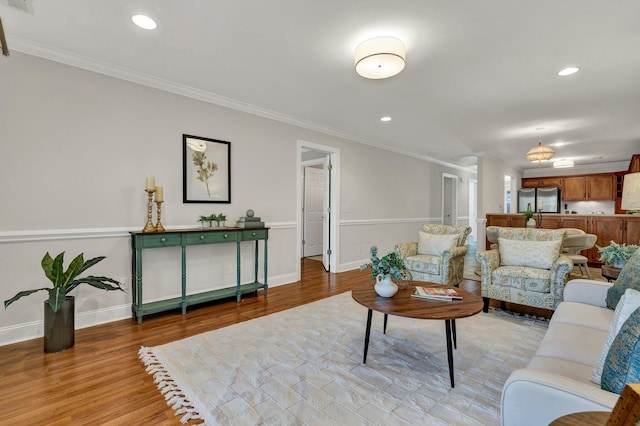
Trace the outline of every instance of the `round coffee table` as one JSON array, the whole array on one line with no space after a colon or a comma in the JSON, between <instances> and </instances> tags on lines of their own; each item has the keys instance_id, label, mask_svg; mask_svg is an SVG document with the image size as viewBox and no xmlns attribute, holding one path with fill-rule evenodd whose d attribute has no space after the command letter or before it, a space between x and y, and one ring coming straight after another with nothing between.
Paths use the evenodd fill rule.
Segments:
<instances>
[{"instance_id":1,"label":"round coffee table","mask_svg":"<svg viewBox=\"0 0 640 426\"><path fill-rule=\"evenodd\" d=\"M375 292L372 283L356 287L352 291L352 296L354 300L368 309L364 346L363 363L366 363L370 334L372 315L373 311L384 313L384 328L382 332L386 333L387 317L391 315L418 319L437 320L444 320L446 337L447 353L451 388L455 387L454 382L453 347L457 348L455 324L456 319L468 317L479 313L483 307L482 299L478 296L456 287L455 290L463 296L462 300L443 301L412 297L411 294L415 286L405 289L400 289L397 294L390 298L379 297ZM434 283L419 282L415 285L426 287L455 288Z\"/></svg>"}]
</instances>

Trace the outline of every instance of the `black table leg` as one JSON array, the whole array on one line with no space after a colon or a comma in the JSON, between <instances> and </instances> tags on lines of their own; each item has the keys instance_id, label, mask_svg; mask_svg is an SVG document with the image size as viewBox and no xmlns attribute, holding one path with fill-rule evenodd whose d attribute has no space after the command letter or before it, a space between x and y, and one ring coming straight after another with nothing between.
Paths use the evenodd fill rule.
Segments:
<instances>
[{"instance_id":1,"label":"black table leg","mask_svg":"<svg viewBox=\"0 0 640 426\"><path fill-rule=\"evenodd\" d=\"M365 334L364 351L363 359L363 363L366 364L366 361L368 349L370 333L372 318L372 309L368 309L367 320L366 330Z\"/></svg>"},{"instance_id":2,"label":"black table leg","mask_svg":"<svg viewBox=\"0 0 640 426\"><path fill-rule=\"evenodd\" d=\"M452 345L451 320L445 320L446 339L447 347L447 352L449 372L450 377L451 387L453 388L455 387L454 382L454 371L453 360Z\"/></svg>"},{"instance_id":3,"label":"black table leg","mask_svg":"<svg viewBox=\"0 0 640 426\"><path fill-rule=\"evenodd\" d=\"M454 349L457 349L457 344L456 327L456 323L454 318L452 321L451 319L452 329L453 341L453 345Z\"/></svg>"},{"instance_id":4,"label":"black table leg","mask_svg":"<svg viewBox=\"0 0 640 426\"><path fill-rule=\"evenodd\" d=\"M383 334L386 334L387 324L388 316L385 312L384 317Z\"/></svg>"}]
</instances>

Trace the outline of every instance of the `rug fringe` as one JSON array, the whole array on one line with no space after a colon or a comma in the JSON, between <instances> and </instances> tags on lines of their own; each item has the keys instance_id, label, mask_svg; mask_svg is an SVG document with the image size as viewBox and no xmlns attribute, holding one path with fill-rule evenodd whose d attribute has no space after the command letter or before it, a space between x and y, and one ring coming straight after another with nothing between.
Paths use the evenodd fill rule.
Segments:
<instances>
[{"instance_id":1,"label":"rug fringe","mask_svg":"<svg viewBox=\"0 0 640 426\"><path fill-rule=\"evenodd\" d=\"M146 367L146 371L153 376L154 382L170 407L174 410L176 416L182 415L180 422L185 425L189 420L202 420L201 416L197 411L195 407L187 398L179 387L173 380L169 373L158 359L152 348L141 346L138 353L139 357Z\"/></svg>"}]
</instances>

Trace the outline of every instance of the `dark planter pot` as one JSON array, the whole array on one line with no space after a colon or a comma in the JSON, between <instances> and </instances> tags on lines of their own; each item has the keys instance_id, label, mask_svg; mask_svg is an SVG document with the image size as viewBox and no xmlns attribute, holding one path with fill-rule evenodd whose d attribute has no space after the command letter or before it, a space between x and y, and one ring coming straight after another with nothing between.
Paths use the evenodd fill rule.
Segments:
<instances>
[{"instance_id":1,"label":"dark planter pot","mask_svg":"<svg viewBox=\"0 0 640 426\"><path fill-rule=\"evenodd\" d=\"M59 352L65 350L74 346L75 340L74 330L75 320L75 300L73 296L67 296L65 301L57 312L54 312L47 301L44 302L44 352L49 353Z\"/></svg>"}]
</instances>

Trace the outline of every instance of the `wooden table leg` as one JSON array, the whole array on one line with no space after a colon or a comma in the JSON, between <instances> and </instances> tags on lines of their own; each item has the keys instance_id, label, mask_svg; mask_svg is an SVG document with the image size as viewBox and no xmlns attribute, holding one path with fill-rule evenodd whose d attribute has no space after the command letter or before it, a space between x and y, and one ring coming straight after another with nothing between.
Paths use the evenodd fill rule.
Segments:
<instances>
[{"instance_id":1,"label":"wooden table leg","mask_svg":"<svg viewBox=\"0 0 640 426\"><path fill-rule=\"evenodd\" d=\"M366 361L368 349L370 333L372 318L372 309L368 309L367 320L367 322L365 334L364 351L363 360L363 364L366 364Z\"/></svg>"},{"instance_id":2,"label":"wooden table leg","mask_svg":"<svg viewBox=\"0 0 640 426\"><path fill-rule=\"evenodd\" d=\"M449 371L451 386L453 388L455 387L454 380L454 367L453 362L452 343L451 320L445 320L446 339L447 347L447 354Z\"/></svg>"}]
</instances>

